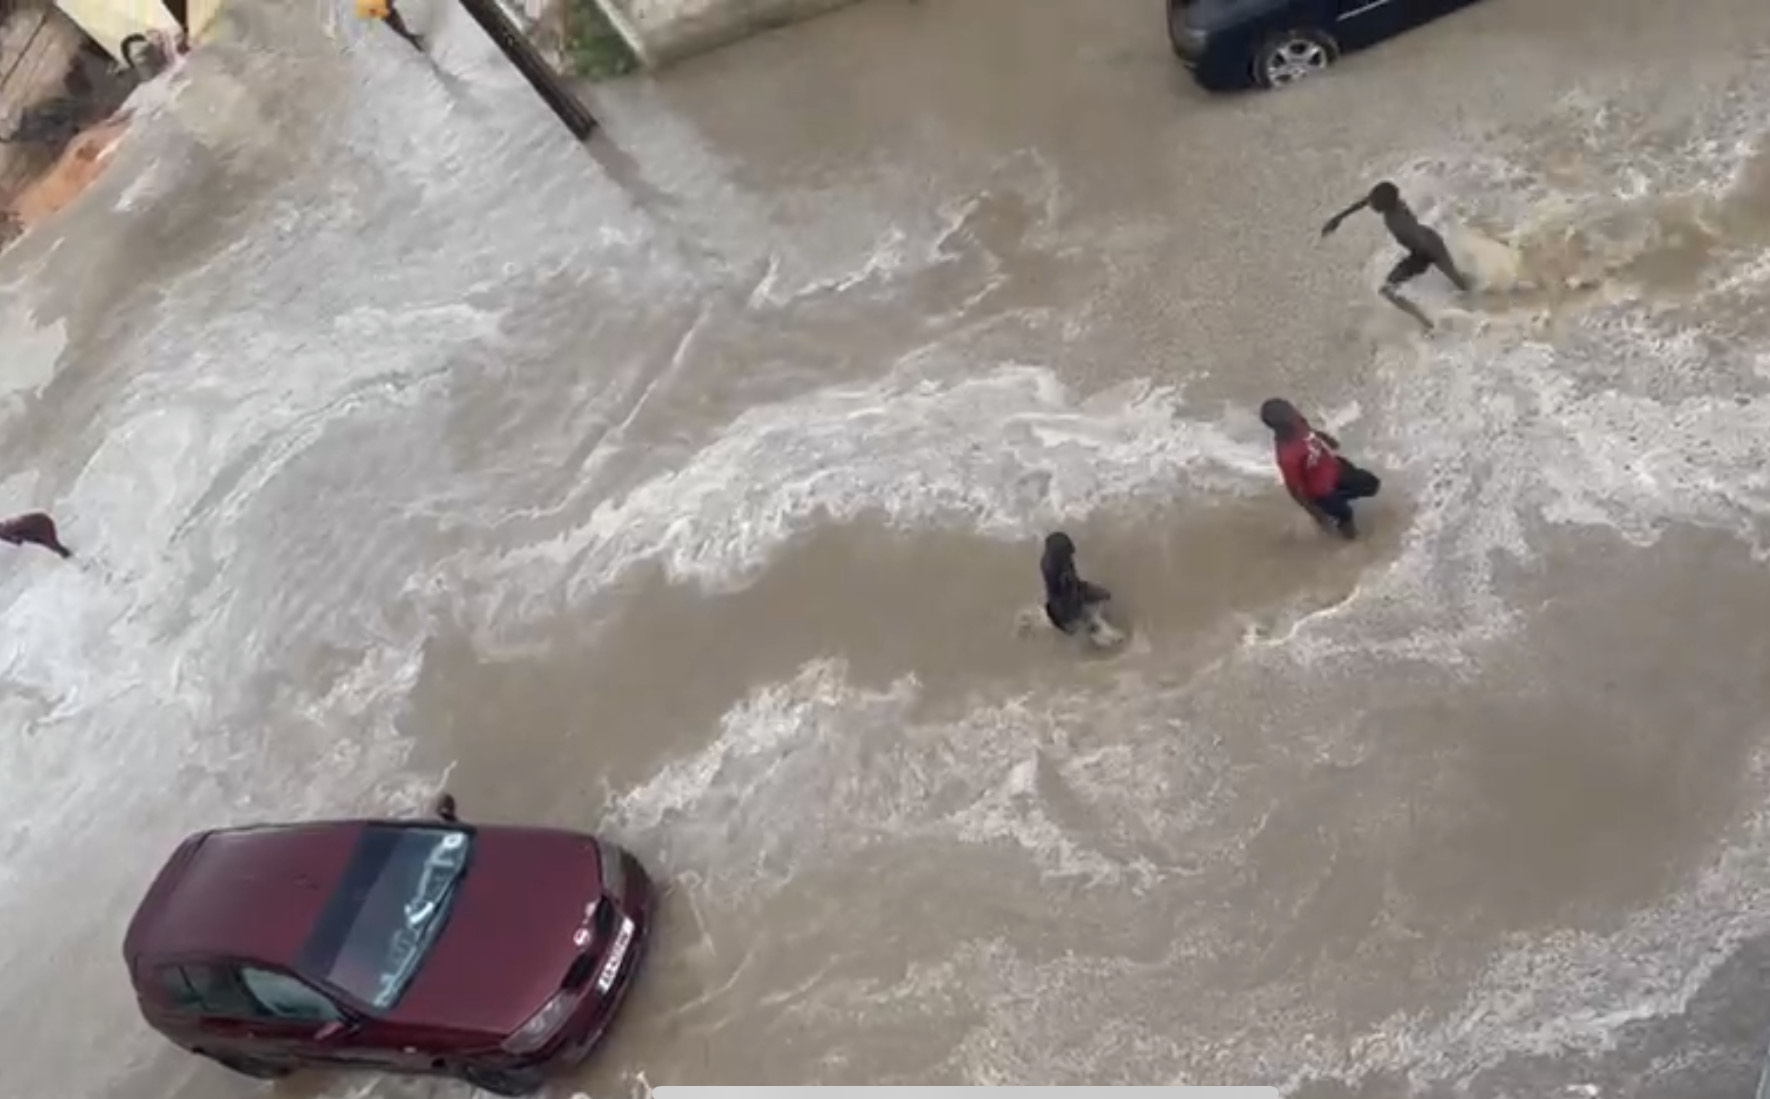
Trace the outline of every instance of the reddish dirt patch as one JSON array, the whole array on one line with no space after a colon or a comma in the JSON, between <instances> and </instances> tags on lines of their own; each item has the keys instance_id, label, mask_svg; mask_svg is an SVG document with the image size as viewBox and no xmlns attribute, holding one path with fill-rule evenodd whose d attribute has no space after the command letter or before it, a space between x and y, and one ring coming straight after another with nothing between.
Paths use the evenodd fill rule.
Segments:
<instances>
[{"instance_id":1,"label":"reddish dirt patch","mask_svg":"<svg viewBox=\"0 0 1770 1099\"><path fill-rule=\"evenodd\" d=\"M129 122L127 115L119 115L84 131L75 137L52 165L13 197L8 211L21 231L27 230L69 205L101 175L112 154L127 130Z\"/></svg>"}]
</instances>

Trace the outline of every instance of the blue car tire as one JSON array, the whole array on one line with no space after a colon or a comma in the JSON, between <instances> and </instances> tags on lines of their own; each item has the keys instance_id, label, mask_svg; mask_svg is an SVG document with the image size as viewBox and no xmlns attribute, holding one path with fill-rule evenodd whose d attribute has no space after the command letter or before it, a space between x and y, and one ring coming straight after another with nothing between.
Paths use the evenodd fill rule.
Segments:
<instances>
[{"instance_id":1,"label":"blue car tire","mask_svg":"<svg viewBox=\"0 0 1770 1099\"><path fill-rule=\"evenodd\" d=\"M1326 69L1338 59L1339 49L1332 37L1320 31L1308 28L1297 28L1272 36L1260 47L1252 61L1253 78L1260 87L1270 89L1284 86Z\"/></svg>"}]
</instances>

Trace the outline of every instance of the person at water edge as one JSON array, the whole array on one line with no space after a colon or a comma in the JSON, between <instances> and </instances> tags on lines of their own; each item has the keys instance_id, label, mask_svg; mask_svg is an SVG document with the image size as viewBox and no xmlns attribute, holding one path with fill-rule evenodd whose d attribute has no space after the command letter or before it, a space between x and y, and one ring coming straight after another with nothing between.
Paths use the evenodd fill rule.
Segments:
<instances>
[{"instance_id":1,"label":"person at water edge","mask_svg":"<svg viewBox=\"0 0 1770 1099\"><path fill-rule=\"evenodd\" d=\"M1329 219L1320 231L1323 237L1332 234L1346 218L1367 207L1381 216L1388 231L1406 253L1389 271L1379 292L1389 302L1416 320L1429 333L1434 324L1419 307L1399 292L1402 285L1436 267L1461 291L1468 292L1472 286L1455 264L1441 235L1420 223L1393 182L1383 181L1376 184L1365 197Z\"/></svg>"},{"instance_id":2,"label":"person at water edge","mask_svg":"<svg viewBox=\"0 0 1770 1099\"><path fill-rule=\"evenodd\" d=\"M422 40L408 28L396 6L396 0L356 0L356 8L358 16L366 20L380 20L419 52L425 51Z\"/></svg>"},{"instance_id":3,"label":"person at water edge","mask_svg":"<svg viewBox=\"0 0 1770 1099\"><path fill-rule=\"evenodd\" d=\"M1080 579L1075 563L1076 548L1071 537L1059 530L1047 535L1040 565L1046 592L1045 612L1052 625L1065 634L1071 634L1088 623L1090 607L1109 601L1112 595L1105 588Z\"/></svg>"},{"instance_id":4,"label":"person at water edge","mask_svg":"<svg viewBox=\"0 0 1770 1099\"><path fill-rule=\"evenodd\" d=\"M1353 464L1338 453L1341 444L1329 433L1313 428L1294 406L1282 399L1271 398L1261 404L1260 419L1274 434L1276 459L1285 487L1293 499L1325 530L1334 530L1349 541L1358 537L1352 502L1376 496L1382 483L1376 475Z\"/></svg>"},{"instance_id":5,"label":"person at water edge","mask_svg":"<svg viewBox=\"0 0 1770 1099\"><path fill-rule=\"evenodd\" d=\"M64 559L72 558L72 552L60 542L56 525L50 516L41 512L31 512L0 521L0 541L17 546L32 544L47 548Z\"/></svg>"}]
</instances>

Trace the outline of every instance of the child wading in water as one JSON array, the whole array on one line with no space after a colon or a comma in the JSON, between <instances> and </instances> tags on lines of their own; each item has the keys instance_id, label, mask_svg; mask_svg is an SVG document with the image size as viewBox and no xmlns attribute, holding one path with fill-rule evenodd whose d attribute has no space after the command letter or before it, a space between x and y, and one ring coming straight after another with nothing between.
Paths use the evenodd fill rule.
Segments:
<instances>
[{"instance_id":1,"label":"child wading in water","mask_svg":"<svg viewBox=\"0 0 1770 1099\"><path fill-rule=\"evenodd\" d=\"M1068 533L1057 531L1047 536L1040 566L1046 596L1044 610L1050 624L1064 634L1082 638L1097 649L1113 648L1125 640L1124 633L1107 620L1101 609L1112 597L1108 589L1080 578L1075 564L1076 548Z\"/></svg>"},{"instance_id":2,"label":"child wading in water","mask_svg":"<svg viewBox=\"0 0 1770 1099\"><path fill-rule=\"evenodd\" d=\"M1300 412L1286 400L1275 398L1265 401L1260 408L1260 419L1274 434L1276 459L1288 494L1325 530L1336 531L1349 541L1358 537L1351 502L1376 496L1382 484L1377 476L1355 465L1339 454L1339 442L1331 434L1312 428Z\"/></svg>"},{"instance_id":3,"label":"child wading in water","mask_svg":"<svg viewBox=\"0 0 1770 1099\"><path fill-rule=\"evenodd\" d=\"M1075 565L1076 548L1070 536L1061 531L1048 534L1040 565L1046 596L1045 611L1051 625L1065 634L1073 634L1090 623L1089 609L1110 600L1111 594L1104 588L1081 579Z\"/></svg>"}]
</instances>

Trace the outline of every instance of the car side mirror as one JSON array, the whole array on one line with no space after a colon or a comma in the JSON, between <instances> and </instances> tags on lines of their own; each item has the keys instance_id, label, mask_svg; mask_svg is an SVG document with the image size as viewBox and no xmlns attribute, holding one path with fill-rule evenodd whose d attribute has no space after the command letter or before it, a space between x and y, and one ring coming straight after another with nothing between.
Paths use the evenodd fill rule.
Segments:
<instances>
[{"instance_id":1,"label":"car side mirror","mask_svg":"<svg viewBox=\"0 0 1770 1099\"><path fill-rule=\"evenodd\" d=\"M326 1042L336 1040L354 1031L355 1027L352 1023L341 1021L331 1021L324 1024L315 1034L315 1041Z\"/></svg>"}]
</instances>

